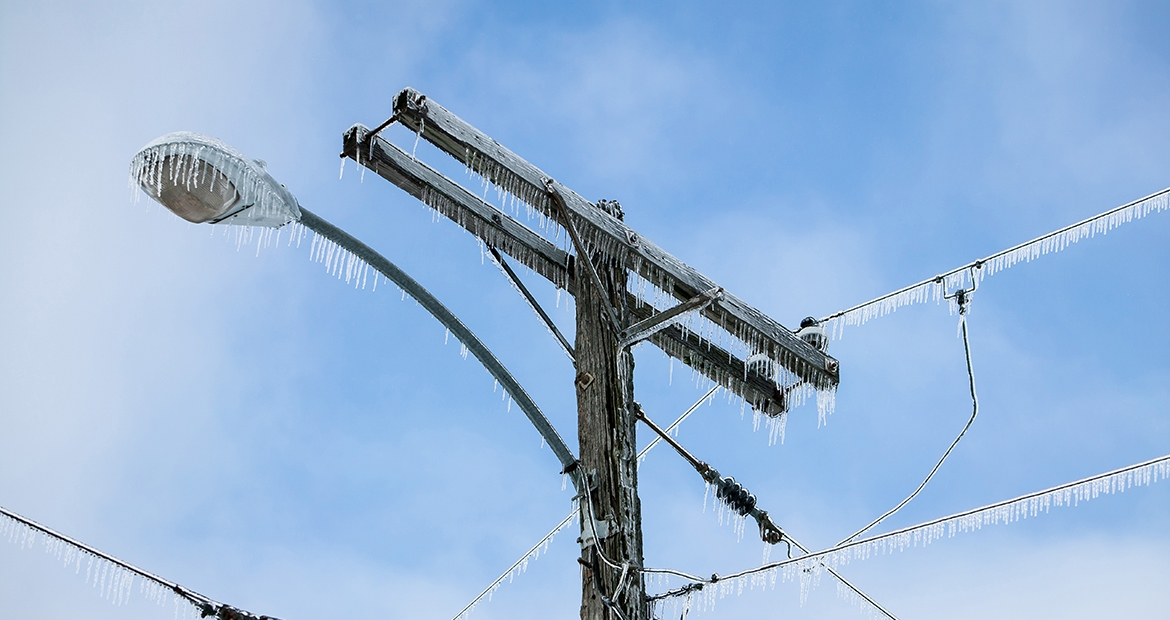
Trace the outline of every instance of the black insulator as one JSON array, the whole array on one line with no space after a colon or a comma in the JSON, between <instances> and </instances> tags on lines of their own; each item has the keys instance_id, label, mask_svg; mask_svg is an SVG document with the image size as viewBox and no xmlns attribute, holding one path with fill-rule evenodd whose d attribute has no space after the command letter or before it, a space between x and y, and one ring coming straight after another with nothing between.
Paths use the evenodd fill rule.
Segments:
<instances>
[{"instance_id":1,"label":"black insulator","mask_svg":"<svg viewBox=\"0 0 1170 620\"><path fill-rule=\"evenodd\" d=\"M819 321L815 318L810 316L805 318L801 322L800 327L803 328L819 325Z\"/></svg>"}]
</instances>

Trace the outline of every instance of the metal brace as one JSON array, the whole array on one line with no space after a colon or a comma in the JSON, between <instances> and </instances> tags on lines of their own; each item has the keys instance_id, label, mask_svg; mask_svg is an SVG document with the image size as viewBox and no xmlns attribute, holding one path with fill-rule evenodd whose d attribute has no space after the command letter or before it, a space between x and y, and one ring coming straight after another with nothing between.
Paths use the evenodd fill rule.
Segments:
<instances>
[{"instance_id":1,"label":"metal brace","mask_svg":"<svg viewBox=\"0 0 1170 620\"><path fill-rule=\"evenodd\" d=\"M715 287L705 292L701 293L693 298L652 316L629 327L619 333L619 345L621 349L631 346L680 321L684 315L690 312L701 310L723 297L723 288Z\"/></svg>"},{"instance_id":2,"label":"metal brace","mask_svg":"<svg viewBox=\"0 0 1170 620\"><path fill-rule=\"evenodd\" d=\"M501 269L506 277L521 294L535 312L546 328L558 341L570 359L575 365L575 355L573 347L524 284L495 247L487 246L490 253L496 263ZM493 221L500 219L499 214L493 214Z\"/></svg>"},{"instance_id":3,"label":"metal brace","mask_svg":"<svg viewBox=\"0 0 1170 620\"><path fill-rule=\"evenodd\" d=\"M609 319L610 326L616 335L621 331L617 313L604 294L605 288L596 269L587 253L573 222L568 208L563 197L556 188L555 181L546 178L545 185L547 190L553 199L553 203L557 206L564 221L564 226L569 234L577 253L578 260L583 262L593 284L597 296Z\"/></svg>"}]
</instances>

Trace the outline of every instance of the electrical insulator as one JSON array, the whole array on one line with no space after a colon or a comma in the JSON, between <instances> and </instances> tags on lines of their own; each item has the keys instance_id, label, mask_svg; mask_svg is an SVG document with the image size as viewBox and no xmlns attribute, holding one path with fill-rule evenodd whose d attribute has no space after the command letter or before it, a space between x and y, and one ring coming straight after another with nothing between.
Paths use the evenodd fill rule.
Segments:
<instances>
[{"instance_id":1,"label":"electrical insulator","mask_svg":"<svg viewBox=\"0 0 1170 620\"><path fill-rule=\"evenodd\" d=\"M826 351L829 341L828 335L825 330L814 317L806 317L801 323L801 329L796 332L797 337L822 352Z\"/></svg>"},{"instance_id":2,"label":"electrical insulator","mask_svg":"<svg viewBox=\"0 0 1170 620\"><path fill-rule=\"evenodd\" d=\"M755 496L752 494L732 477L726 477L722 479L717 492L717 496L725 502L736 512L744 516L748 516L756 506L757 501Z\"/></svg>"}]
</instances>

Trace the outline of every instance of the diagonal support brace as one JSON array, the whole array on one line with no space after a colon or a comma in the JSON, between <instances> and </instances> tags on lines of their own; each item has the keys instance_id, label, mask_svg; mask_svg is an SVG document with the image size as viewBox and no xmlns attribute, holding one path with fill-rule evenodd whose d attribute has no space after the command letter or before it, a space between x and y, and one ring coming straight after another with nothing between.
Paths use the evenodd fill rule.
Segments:
<instances>
[{"instance_id":1,"label":"diagonal support brace","mask_svg":"<svg viewBox=\"0 0 1170 620\"><path fill-rule=\"evenodd\" d=\"M494 260L506 277L521 294L540 319L547 329L559 342L571 361L575 364L575 354L572 346L555 324L547 313L494 246L488 246L489 251Z\"/></svg>"},{"instance_id":2,"label":"diagonal support brace","mask_svg":"<svg viewBox=\"0 0 1170 620\"><path fill-rule=\"evenodd\" d=\"M720 287L715 287L686 301L628 327L619 333L619 347L623 349L646 339L680 321L684 315L690 312L702 310L714 302L722 298L724 290Z\"/></svg>"},{"instance_id":3,"label":"diagonal support brace","mask_svg":"<svg viewBox=\"0 0 1170 620\"><path fill-rule=\"evenodd\" d=\"M563 197L557 189L553 179L545 179L545 186L564 220L564 225L577 251L577 259L583 262L593 284L594 291L597 296L609 319L610 325L615 335L621 332L620 322L616 310L604 295L605 287L602 283L599 275L580 238Z\"/></svg>"}]
</instances>

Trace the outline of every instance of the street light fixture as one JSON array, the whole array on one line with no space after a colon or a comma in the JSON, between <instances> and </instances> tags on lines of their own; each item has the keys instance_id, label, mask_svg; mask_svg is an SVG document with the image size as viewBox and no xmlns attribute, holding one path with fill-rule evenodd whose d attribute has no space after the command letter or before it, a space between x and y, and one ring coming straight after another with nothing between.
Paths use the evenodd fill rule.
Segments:
<instances>
[{"instance_id":1,"label":"street light fixture","mask_svg":"<svg viewBox=\"0 0 1170 620\"><path fill-rule=\"evenodd\" d=\"M295 222L316 233L323 244L333 244L338 252L328 252L335 264L340 264L338 257L344 255L350 266L368 265L417 301L474 355L525 414L552 450L576 487L580 482L576 458L540 409L512 375L472 331L423 286L379 253L357 239L299 205L292 193L268 174L264 162L250 159L234 148L214 138L190 132L175 132L156 139L141 149L131 161L130 182L178 216L190 222L276 228Z\"/></svg>"},{"instance_id":2,"label":"street light fixture","mask_svg":"<svg viewBox=\"0 0 1170 620\"><path fill-rule=\"evenodd\" d=\"M214 223L277 228L301 218L301 211L295 197L268 174L263 161L249 159L232 147L214 138L191 132L174 132L158 138L141 149L131 163L131 180L149 196L183 219L195 223Z\"/></svg>"}]
</instances>

